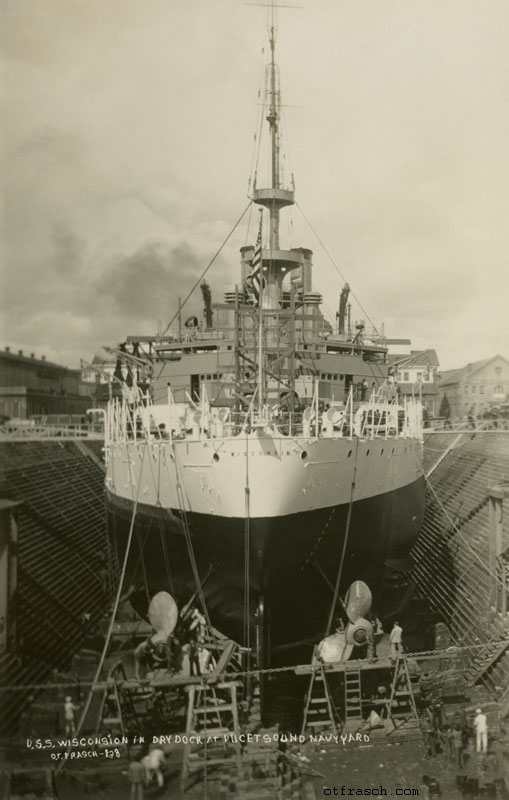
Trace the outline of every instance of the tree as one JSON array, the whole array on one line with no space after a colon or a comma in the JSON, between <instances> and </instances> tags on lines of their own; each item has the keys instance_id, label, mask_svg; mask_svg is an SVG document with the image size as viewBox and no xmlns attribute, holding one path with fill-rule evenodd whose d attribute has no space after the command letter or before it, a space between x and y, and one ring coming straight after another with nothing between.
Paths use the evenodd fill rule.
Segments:
<instances>
[{"instance_id":1,"label":"tree","mask_svg":"<svg viewBox=\"0 0 509 800\"><path fill-rule=\"evenodd\" d=\"M449 419L451 414L451 410L448 398L446 393L444 393L440 406L439 412L439 416L446 419Z\"/></svg>"}]
</instances>

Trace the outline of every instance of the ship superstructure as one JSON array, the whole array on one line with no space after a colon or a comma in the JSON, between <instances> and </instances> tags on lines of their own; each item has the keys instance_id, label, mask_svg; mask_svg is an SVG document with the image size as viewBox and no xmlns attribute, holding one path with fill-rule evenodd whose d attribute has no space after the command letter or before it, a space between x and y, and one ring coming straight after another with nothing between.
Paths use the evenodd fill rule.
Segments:
<instances>
[{"instance_id":1,"label":"ship superstructure","mask_svg":"<svg viewBox=\"0 0 509 800\"><path fill-rule=\"evenodd\" d=\"M417 399L401 404L387 365L387 342L376 332L350 320L349 285L343 286L335 330L321 313L322 296L312 288L312 251L306 248L281 249L279 216L294 203L294 185L284 186L280 164L280 96L275 59L275 24L271 18L266 107L270 146L270 186L261 189L254 180L250 200L261 210L255 245L241 248L241 272L237 286L219 303L212 303L209 283L202 283L204 323L191 316L178 330L147 337L130 336L119 352L118 378L123 394L111 401L106 413L107 499L110 527L121 561L128 547L126 567L129 583L147 598L158 589L168 589L183 603L197 588L204 611L217 628L249 644L257 623L265 657L276 646L310 635L322 636L330 614L331 586L346 586L357 578L369 584L376 599L389 564L404 561L419 533L425 501L421 467L422 409Z\"/></svg>"}]
</instances>

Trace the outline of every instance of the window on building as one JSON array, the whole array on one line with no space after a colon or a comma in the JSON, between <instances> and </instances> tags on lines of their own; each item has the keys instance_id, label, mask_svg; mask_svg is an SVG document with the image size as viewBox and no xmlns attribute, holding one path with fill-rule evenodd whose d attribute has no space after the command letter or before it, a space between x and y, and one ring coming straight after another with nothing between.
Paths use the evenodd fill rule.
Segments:
<instances>
[{"instance_id":1,"label":"window on building","mask_svg":"<svg viewBox=\"0 0 509 800\"><path fill-rule=\"evenodd\" d=\"M477 392L477 385L473 385L471 389L472 394L476 394Z\"/></svg>"},{"instance_id":2,"label":"window on building","mask_svg":"<svg viewBox=\"0 0 509 800\"><path fill-rule=\"evenodd\" d=\"M466 383L464 386L464 393L467 394L468 392L468 386Z\"/></svg>"},{"instance_id":3,"label":"window on building","mask_svg":"<svg viewBox=\"0 0 509 800\"><path fill-rule=\"evenodd\" d=\"M498 366L498 367L495 368L495 373L498 377L499 376L502 374L502 368Z\"/></svg>"},{"instance_id":4,"label":"window on building","mask_svg":"<svg viewBox=\"0 0 509 800\"><path fill-rule=\"evenodd\" d=\"M403 375L403 382L409 382L409 372L404 372Z\"/></svg>"},{"instance_id":5,"label":"window on building","mask_svg":"<svg viewBox=\"0 0 509 800\"><path fill-rule=\"evenodd\" d=\"M479 393L482 394L484 394L484 385L480 385L479 389Z\"/></svg>"},{"instance_id":6,"label":"window on building","mask_svg":"<svg viewBox=\"0 0 509 800\"><path fill-rule=\"evenodd\" d=\"M501 385L496 385L494 389L494 395L498 397L500 397L504 395L504 387Z\"/></svg>"}]
</instances>

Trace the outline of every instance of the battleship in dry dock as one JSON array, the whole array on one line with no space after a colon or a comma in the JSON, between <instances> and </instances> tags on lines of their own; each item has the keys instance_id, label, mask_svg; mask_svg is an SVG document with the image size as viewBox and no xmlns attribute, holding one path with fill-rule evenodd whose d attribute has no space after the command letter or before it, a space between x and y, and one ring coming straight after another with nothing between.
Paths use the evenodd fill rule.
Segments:
<instances>
[{"instance_id":1,"label":"battleship in dry dock","mask_svg":"<svg viewBox=\"0 0 509 800\"><path fill-rule=\"evenodd\" d=\"M343 286L335 330L321 313L322 296L313 288L312 251L303 247L284 249L280 242L280 216L295 203L293 180L286 182L281 168L280 95L275 56L275 27L272 22L264 113L268 124L271 167L266 189L253 182L250 199L261 215L252 238L256 244L241 249L239 284L219 303L212 303L209 284L201 283L205 307L203 325L193 316L178 331L152 336L130 336L122 346L116 373L124 393L110 402L106 412L107 507L110 532L126 570L124 587L129 586L134 602L143 605L156 590L168 590L182 606L196 596L211 624L235 640L256 646L261 665L269 663L270 653L299 641L318 641L326 632L331 599L355 580L364 580L373 591L375 608L398 565L404 565L420 531L424 506L424 480L422 476L422 409L417 399L400 403L387 364L387 340L361 323L350 321L349 286Z\"/></svg>"}]
</instances>

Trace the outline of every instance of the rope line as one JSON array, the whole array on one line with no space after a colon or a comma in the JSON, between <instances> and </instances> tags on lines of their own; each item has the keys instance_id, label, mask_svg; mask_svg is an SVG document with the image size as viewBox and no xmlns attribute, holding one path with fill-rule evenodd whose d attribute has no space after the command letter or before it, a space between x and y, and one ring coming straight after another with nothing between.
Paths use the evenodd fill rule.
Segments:
<instances>
[{"instance_id":1,"label":"rope line","mask_svg":"<svg viewBox=\"0 0 509 800\"><path fill-rule=\"evenodd\" d=\"M425 473L423 467L419 462L416 455L414 454L415 459L425 479L426 483L437 502L443 514L449 523L455 535L459 537L467 549L474 557L488 574L495 580L497 584L503 586L503 582L499 576L492 572L483 560L479 556L475 550L470 544L462 532L457 526L455 522L440 499L431 482Z\"/></svg>"},{"instance_id":2,"label":"rope line","mask_svg":"<svg viewBox=\"0 0 509 800\"><path fill-rule=\"evenodd\" d=\"M349 505L345 529L345 536L334 589L334 593L326 629L325 636L329 635L339 594L340 584L342 576L348 541L351 524L351 519L353 510L357 468L359 438L357 438L354 465L351 484Z\"/></svg>"},{"instance_id":3,"label":"rope line","mask_svg":"<svg viewBox=\"0 0 509 800\"><path fill-rule=\"evenodd\" d=\"M213 264L239 225L246 213L252 205L251 199L248 204L235 224L216 252L207 266L193 286L178 310L177 310L164 330L162 335L166 334L169 329L197 287L201 282L210 268Z\"/></svg>"},{"instance_id":4,"label":"rope line","mask_svg":"<svg viewBox=\"0 0 509 800\"><path fill-rule=\"evenodd\" d=\"M509 645L509 637L497 641L489 640L485 642L471 645L457 646L446 649L420 651L404 654L407 659L411 658L415 659L434 658L440 657L447 658L456 656L460 653L483 649L488 645L495 646ZM4 692L11 691L44 690L80 687L90 687L106 685L106 681L80 681L56 683L28 684L9 686L0 686L0 691ZM247 670L236 672L226 672L214 677L218 678L226 678L234 680L240 677L255 676L262 674L272 674L290 672L295 672L301 665L309 669L309 664L298 665ZM326 668L326 672L332 672L335 670ZM201 677L206 679L206 674ZM134 681L128 681L130 685ZM328 665L333 668L334 664ZM355 663L351 661L349 665ZM176 688L180 685L176 683Z\"/></svg>"},{"instance_id":5,"label":"rope line","mask_svg":"<svg viewBox=\"0 0 509 800\"><path fill-rule=\"evenodd\" d=\"M177 496L183 523L185 538L191 565L193 576L198 594L207 623L208 627L212 628L200 578L189 527L186 510L185 511L183 492L183 482L179 476L179 470L177 454L174 440L172 440L172 446L174 458Z\"/></svg>"},{"instance_id":6,"label":"rope line","mask_svg":"<svg viewBox=\"0 0 509 800\"><path fill-rule=\"evenodd\" d=\"M305 214L299 203L294 203L299 209L306 222L322 247L332 264L338 274L345 283L347 282L345 277L337 265L335 261L318 234ZM379 334L378 330L361 303L355 292L350 287L350 292L355 299L361 310L372 326L375 332Z\"/></svg>"},{"instance_id":7,"label":"rope line","mask_svg":"<svg viewBox=\"0 0 509 800\"><path fill-rule=\"evenodd\" d=\"M90 685L92 688L97 683L103 667L110 641L119 605L123 585L127 568L127 564L134 530L140 489L141 485L141 480L139 480L137 488L129 531L121 574L109 625L104 645L96 671L94 680ZM88 695L86 702L77 727L76 736L78 736L81 731L91 704L93 692L91 690ZM143 450L142 462L140 472L140 478L142 473L148 442ZM56 768L59 773L64 766L65 760ZM69 752L70 748L66 751Z\"/></svg>"}]
</instances>

